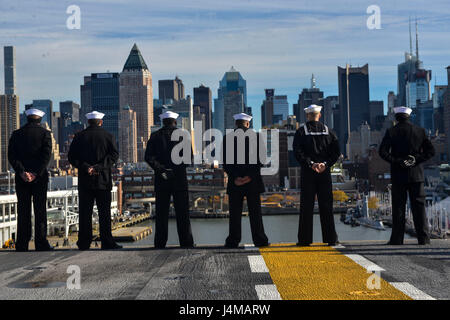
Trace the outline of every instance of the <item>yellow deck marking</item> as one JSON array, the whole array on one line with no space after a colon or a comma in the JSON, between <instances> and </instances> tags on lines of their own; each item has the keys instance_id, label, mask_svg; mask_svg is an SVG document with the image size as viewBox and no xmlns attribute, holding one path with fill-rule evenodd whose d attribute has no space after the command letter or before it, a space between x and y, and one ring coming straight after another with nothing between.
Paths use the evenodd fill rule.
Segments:
<instances>
[{"instance_id":1,"label":"yellow deck marking","mask_svg":"<svg viewBox=\"0 0 450 320\"><path fill-rule=\"evenodd\" d=\"M412 299L381 278L381 289L370 290L367 286L367 281L371 274L365 269L335 249L324 245L315 245L308 247L301 247L283 244L259 249L269 270L271 277L283 300L405 300Z\"/></svg>"}]
</instances>

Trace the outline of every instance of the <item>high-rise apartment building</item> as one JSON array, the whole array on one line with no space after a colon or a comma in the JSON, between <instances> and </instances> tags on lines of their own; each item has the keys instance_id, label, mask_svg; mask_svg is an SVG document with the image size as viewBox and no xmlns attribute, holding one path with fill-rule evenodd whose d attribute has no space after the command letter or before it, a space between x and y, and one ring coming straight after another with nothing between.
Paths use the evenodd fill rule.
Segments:
<instances>
[{"instance_id":1,"label":"high-rise apartment building","mask_svg":"<svg viewBox=\"0 0 450 320\"><path fill-rule=\"evenodd\" d=\"M8 162L8 145L9 139L13 131L19 128L20 124L19 109L19 100L18 96L14 95L0 95L0 172L5 172L11 168Z\"/></svg>"},{"instance_id":2,"label":"high-rise apartment building","mask_svg":"<svg viewBox=\"0 0 450 320\"><path fill-rule=\"evenodd\" d=\"M65 102L60 102L60 112L61 114L64 113L70 114L73 122L77 122L80 121L80 105L72 101L63 101Z\"/></svg>"},{"instance_id":3,"label":"high-rise apartment building","mask_svg":"<svg viewBox=\"0 0 450 320\"><path fill-rule=\"evenodd\" d=\"M137 121L136 112L132 110L129 106L124 106L119 115L119 156L122 161L126 163L135 163L138 161L137 146Z\"/></svg>"},{"instance_id":4,"label":"high-rise apartment building","mask_svg":"<svg viewBox=\"0 0 450 320\"><path fill-rule=\"evenodd\" d=\"M200 113L205 114L205 130L211 129L212 125L212 92L210 88L205 86L202 83L200 86L193 89L194 97L194 106L198 106Z\"/></svg>"},{"instance_id":5,"label":"high-rise apartment building","mask_svg":"<svg viewBox=\"0 0 450 320\"><path fill-rule=\"evenodd\" d=\"M136 44L134 44L124 66L123 70L120 75L120 107L130 106L136 114L138 148L143 147L149 138L154 121L153 110L153 97L152 76L150 71ZM144 161L143 154L143 150L138 151L138 161Z\"/></svg>"},{"instance_id":6,"label":"high-rise apartment building","mask_svg":"<svg viewBox=\"0 0 450 320\"><path fill-rule=\"evenodd\" d=\"M5 95L13 95L17 94L16 89L16 62L15 47L11 46L4 46L4 75Z\"/></svg>"},{"instance_id":7,"label":"high-rise apartment building","mask_svg":"<svg viewBox=\"0 0 450 320\"><path fill-rule=\"evenodd\" d=\"M164 104L169 103L169 100L176 101L178 101L185 98L185 94L184 85L181 79L179 79L177 75L176 78L172 80L160 80L158 81L159 93L159 99L163 101Z\"/></svg>"},{"instance_id":8,"label":"high-rise apartment building","mask_svg":"<svg viewBox=\"0 0 450 320\"><path fill-rule=\"evenodd\" d=\"M344 68L338 66L339 102L340 126L339 130L336 129L341 146L341 151L347 155L347 146L349 138L349 133L352 131L358 131L358 128L370 118L370 110L369 105L370 101L369 92L369 66L367 64L362 67L352 67L348 65Z\"/></svg>"}]
</instances>

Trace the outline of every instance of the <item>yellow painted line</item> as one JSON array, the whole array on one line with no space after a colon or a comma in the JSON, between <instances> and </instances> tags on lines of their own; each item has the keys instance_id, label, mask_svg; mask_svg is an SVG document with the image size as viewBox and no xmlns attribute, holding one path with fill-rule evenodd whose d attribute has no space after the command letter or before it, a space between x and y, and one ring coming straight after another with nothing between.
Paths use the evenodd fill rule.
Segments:
<instances>
[{"instance_id":1,"label":"yellow painted line","mask_svg":"<svg viewBox=\"0 0 450 320\"><path fill-rule=\"evenodd\" d=\"M283 300L408 300L412 299L382 279L383 275L381 272L381 279L377 279L381 289L369 289L368 281L372 274L334 248L323 245L315 245L308 247L299 247L287 244L275 245L259 249L269 270L271 277Z\"/></svg>"}]
</instances>

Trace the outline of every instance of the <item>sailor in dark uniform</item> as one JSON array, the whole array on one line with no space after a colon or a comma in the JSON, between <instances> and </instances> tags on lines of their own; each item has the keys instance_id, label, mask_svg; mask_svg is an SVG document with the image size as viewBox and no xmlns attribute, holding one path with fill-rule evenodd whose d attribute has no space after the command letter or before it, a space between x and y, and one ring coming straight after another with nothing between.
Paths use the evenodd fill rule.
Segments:
<instances>
[{"instance_id":1,"label":"sailor in dark uniform","mask_svg":"<svg viewBox=\"0 0 450 320\"><path fill-rule=\"evenodd\" d=\"M233 115L236 122L236 128L234 132L226 135L223 140L222 157L224 169L228 176L227 192L229 197L229 235L226 240L225 247L230 248L237 248L241 240L241 221L244 197L246 198L248 209L253 242L256 247L268 246L269 242L264 230L262 217L260 196L265 190L261 174L262 161L261 161L259 149L265 147L259 141L257 134L249 127L252 117L244 113ZM239 160L239 152L246 153L241 164ZM239 144L237 136L240 132L244 137ZM235 141L229 141L229 147L226 142L231 139ZM257 141L251 141L251 136ZM226 156L230 153L229 160ZM256 145L256 149L251 147ZM234 156L230 156L232 151Z\"/></svg>"},{"instance_id":2,"label":"sailor in dark uniform","mask_svg":"<svg viewBox=\"0 0 450 320\"><path fill-rule=\"evenodd\" d=\"M47 215L46 208L48 177L47 167L51 157L52 148L51 133L40 125L41 120L45 113L36 109L29 109L25 111L28 123L21 128L13 132L9 141L8 152L8 158L11 165L15 171L16 193L18 201L18 211L17 232L16 251L27 251L32 232L31 219L31 201L33 201L35 220L35 247L36 251L47 251L53 249L47 241Z\"/></svg>"},{"instance_id":3,"label":"sailor in dark uniform","mask_svg":"<svg viewBox=\"0 0 450 320\"><path fill-rule=\"evenodd\" d=\"M177 124L176 120L179 114L168 111L160 115L163 123L163 127L152 134L147 144L145 155L145 160L155 172L156 222L155 238L154 242L155 248L160 249L165 248L168 238L168 225L170 202L172 196L175 210L179 243L182 248L193 248L194 244L189 215L189 203L188 184L186 172L187 164L183 163L177 165L172 162L171 154L174 146L180 142L171 140L172 134L177 128Z\"/></svg>"},{"instance_id":4,"label":"sailor in dark uniform","mask_svg":"<svg viewBox=\"0 0 450 320\"><path fill-rule=\"evenodd\" d=\"M332 182L330 169L337 161L341 155L338 140L334 132L319 121L322 107L315 105L305 108L307 120L306 124L302 124L295 134L293 145L294 154L301 167L301 188L300 211L298 238L298 245L303 246L309 246L313 241L313 214L316 195L318 200L323 241L329 245L334 245L338 242L333 213L333 205Z\"/></svg>"},{"instance_id":5,"label":"sailor in dark uniform","mask_svg":"<svg viewBox=\"0 0 450 320\"><path fill-rule=\"evenodd\" d=\"M424 175L422 163L432 158L435 153L434 147L428 138L424 129L413 124L409 120L412 109L404 107L398 107L394 109L396 119L398 123L393 127L387 130L379 149L379 153L382 158L391 164L392 200L392 205L393 227L389 245L399 245L403 244L405 228L405 216L407 197L409 195L410 203L416 232L419 244L424 245L430 243L429 229L425 209Z\"/></svg>"},{"instance_id":6,"label":"sailor in dark uniform","mask_svg":"<svg viewBox=\"0 0 450 320\"><path fill-rule=\"evenodd\" d=\"M79 232L77 245L80 250L89 250L92 240L92 213L95 200L98 210L100 230L101 249L118 249L123 248L115 242L112 236L111 227L111 198L112 182L111 169L118 159L118 152L112 135L102 128L104 114L96 111L86 114L89 126L84 130L76 134L70 146L68 154L68 160L78 171L79 180L78 183L79 205Z\"/></svg>"}]
</instances>

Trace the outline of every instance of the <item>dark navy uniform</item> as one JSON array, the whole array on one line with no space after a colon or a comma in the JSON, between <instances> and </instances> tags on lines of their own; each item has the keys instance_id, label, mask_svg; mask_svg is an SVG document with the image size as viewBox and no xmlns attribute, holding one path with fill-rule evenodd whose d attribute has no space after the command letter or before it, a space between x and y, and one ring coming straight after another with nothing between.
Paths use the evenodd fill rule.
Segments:
<instances>
[{"instance_id":1,"label":"dark navy uniform","mask_svg":"<svg viewBox=\"0 0 450 320\"><path fill-rule=\"evenodd\" d=\"M113 239L111 231L111 198L112 182L111 169L118 159L118 152L112 135L100 126L91 125L84 130L76 134L70 146L68 157L69 162L78 169L79 215L79 234L77 244L80 249L84 250L89 249L92 239L92 212L95 200L98 209L100 229L101 244L103 249L114 248L116 245ZM89 175L87 170L91 167L95 168L96 174Z\"/></svg>"},{"instance_id":2,"label":"dark navy uniform","mask_svg":"<svg viewBox=\"0 0 450 320\"><path fill-rule=\"evenodd\" d=\"M178 141L171 141L172 133L178 128L175 126L165 126L152 134L147 144L145 155L145 160L155 172L155 181L156 213L155 248L165 248L168 238L168 225L170 201L172 195L176 216L178 236L181 247L193 247L194 245L189 215L189 205L188 184L186 172L186 164L175 165L171 159L171 152Z\"/></svg>"},{"instance_id":3,"label":"dark navy uniform","mask_svg":"<svg viewBox=\"0 0 450 320\"><path fill-rule=\"evenodd\" d=\"M416 233L420 244L424 244L429 243L429 229L426 217L425 206L424 177L422 163L433 157L435 153L434 147L428 138L424 129L413 124L408 120L403 120L393 127L387 130L379 149L379 153L382 158L391 164L392 200L393 230L390 240L390 244L397 245L403 244L405 227L405 216L407 196L409 195ZM405 166L404 162L411 154L415 159L415 165L410 167Z\"/></svg>"},{"instance_id":4,"label":"dark navy uniform","mask_svg":"<svg viewBox=\"0 0 450 320\"><path fill-rule=\"evenodd\" d=\"M40 126L39 122L29 122L21 128L13 132L9 141L8 152L8 158L11 165L15 171L16 192L18 201L18 209L17 236L16 249L22 251L28 250L28 244L31 238L31 201L33 201L35 220L35 244L36 250L48 250L50 246L47 240L47 215L46 208L48 177L47 167L51 158L52 144L50 131ZM33 173L37 178L31 182L25 182L20 175L25 172Z\"/></svg>"},{"instance_id":5,"label":"dark navy uniform","mask_svg":"<svg viewBox=\"0 0 450 320\"><path fill-rule=\"evenodd\" d=\"M227 140L233 138L229 133L223 140L222 157L224 165L224 169L228 176L227 193L229 197L229 235L226 240L225 247L237 247L241 240L241 221L244 197L247 201L252 237L254 245L259 247L268 245L268 239L265 233L262 218L260 194L265 192L265 189L261 174L262 161L261 162L259 149L265 147L260 144L258 138L257 147L253 151L249 144L250 139L246 136L245 143L245 161L242 165L238 163L238 146L237 137L234 137L234 141L231 145L234 147L234 159L231 159L231 163L227 162ZM235 178L243 178L247 176L251 178L251 182L238 187L235 183ZM256 163L252 163L251 158L251 152L257 152L256 159ZM253 129L239 128L238 130L249 130L253 131Z\"/></svg>"},{"instance_id":6,"label":"dark navy uniform","mask_svg":"<svg viewBox=\"0 0 450 320\"><path fill-rule=\"evenodd\" d=\"M316 121L311 121L300 126L295 135L293 145L294 154L301 167L301 188L300 213L298 239L299 245L310 245L313 241L313 218L315 198L317 194L319 207L323 241L324 243L333 244L337 242L333 212L333 206L332 183L330 168L335 164L341 155L338 140L334 132L320 122ZM326 170L322 173L317 173L312 168L313 163L326 163Z\"/></svg>"}]
</instances>

